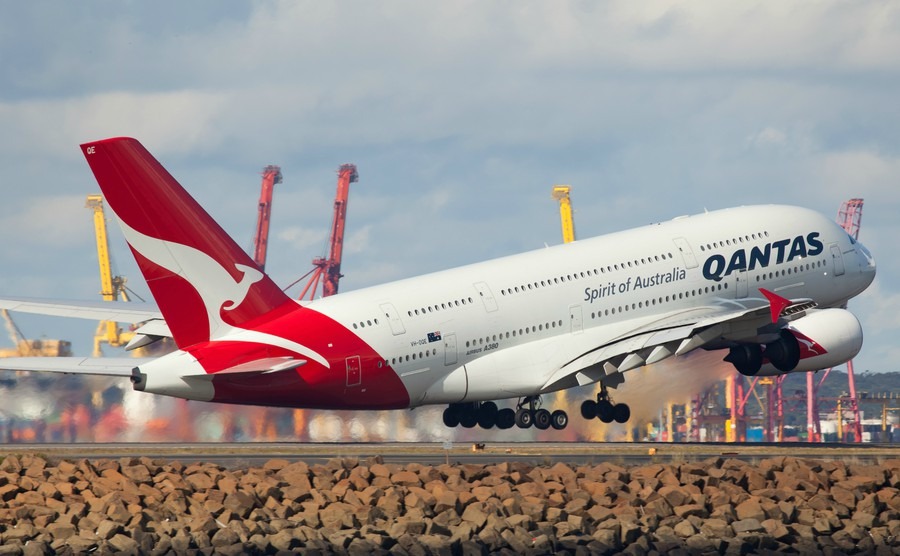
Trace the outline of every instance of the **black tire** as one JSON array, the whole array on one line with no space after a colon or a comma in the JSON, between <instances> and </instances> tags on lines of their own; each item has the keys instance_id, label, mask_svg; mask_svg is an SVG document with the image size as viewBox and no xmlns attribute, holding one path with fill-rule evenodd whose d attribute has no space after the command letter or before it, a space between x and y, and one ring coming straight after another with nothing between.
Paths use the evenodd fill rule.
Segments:
<instances>
[{"instance_id":1,"label":"black tire","mask_svg":"<svg viewBox=\"0 0 900 556\"><path fill-rule=\"evenodd\" d=\"M593 419L597 417L597 402L589 399L584 401L581 405L581 414L584 419L589 420Z\"/></svg>"},{"instance_id":2,"label":"black tire","mask_svg":"<svg viewBox=\"0 0 900 556\"><path fill-rule=\"evenodd\" d=\"M443 421L444 425L450 428L456 428L460 423L460 415L459 408L454 405L449 405L443 412Z\"/></svg>"},{"instance_id":3,"label":"black tire","mask_svg":"<svg viewBox=\"0 0 900 556\"><path fill-rule=\"evenodd\" d=\"M475 427L478 423L478 416L475 408L468 404L462 407L460 413L460 424L462 427L470 429Z\"/></svg>"},{"instance_id":4,"label":"black tire","mask_svg":"<svg viewBox=\"0 0 900 556\"><path fill-rule=\"evenodd\" d=\"M494 427L497 421L498 409L496 404L492 401L488 401L480 404L477 410L477 421L479 426L484 429L489 429Z\"/></svg>"},{"instance_id":5,"label":"black tire","mask_svg":"<svg viewBox=\"0 0 900 556\"><path fill-rule=\"evenodd\" d=\"M613 404L608 400L601 400L597 402L597 416L602 422L606 423L610 423L614 421Z\"/></svg>"},{"instance_id":6,"label":"black tire","mask_svg":"<svg viewBox=\"0 0 900 556\"><path fill-rule=\"evenodd\" d=\"M568 423L568 417L566 412L562 410L555 410L551 415L551 426L556 430L561 430L565 429Z\"/></svg>"},{"instance_id":7,"label":"black tire","mask_svg":"<svg viewBox=\"0 0 900 556\"><path fill-rule=\"evenodd\" d=\"M548 429L551 425L551 414L548 410L544 409L540 409L535 412L534 421L534 426L540 430L544 430Z\"/></svg>"},{"instance_id":8,"label":"black tire","mask_svg":"<svg viewBox=\"0 0 900 556\"><path fill-rule=\"evenodd\" d=\"M760 370L762 363L762 350L758 344L740 344L740 345L730 348L729 353L723 360L730 363L744 376L755 376Z\"/></svg>"},{"instance_id":9,"label":"black tire","mask_svg":"<svg viewBox=\"0 0 900 556\"><path fill-rule=\"evenodd\" d=\"M503 431L509 429L516 425L516 415L514 410L510 408L506 408L498 410L496 421L496 426Z\"/></svg>"},{"instance_id":10,"label":"black tire","mask_svg":"<svg viewBox=\"0 0 900 556\"><path fill-rule=\"evenodd\" d=\"M534 423L534 413L527 409L522 408L515 412L515 423L519 428L526 429L530 428Z\"/></svg>"},{"instance_id":11,"label":"black tire","mask_svg":"<svg viewBox=\"0 0 900 556\"><path fill-rule=\"evenodd\" d=\"M624 424L629 420L631 415L630 408L627 404L620 403L613 406L613 418L615 422Z\"/></svg>"}]
</instances>

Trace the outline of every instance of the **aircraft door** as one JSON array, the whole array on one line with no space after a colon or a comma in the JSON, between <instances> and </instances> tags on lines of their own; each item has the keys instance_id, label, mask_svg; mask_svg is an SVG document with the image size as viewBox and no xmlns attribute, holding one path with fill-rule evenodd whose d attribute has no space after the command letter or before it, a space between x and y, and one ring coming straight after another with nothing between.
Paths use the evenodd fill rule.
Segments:
<instances>
[{"instance_id":1,"label":"aircraft door","mask_svg":"<svg viewBox=\"0 0 900 556\"><path fill-rule=\"evenodd\" d=\"M457 351L457 344L454 332L449 334L444 334L443 337L445 357L445 366L456 366L458 358Z\"/></svg>"},{"instance_id":2,"label":"aircraft door","mask_svg":"<svg viewBox=\"0 0 900 556\"><path fill-rule=\"evenodd\" d=\"M348 387L353 386L357 386L361 384L361 360L360 356L351 356L346 359L346 384Z\"/></svg>"},{"instance_id":3,"label":"aircraft door","mask_svg":"<svg viewBox=\"0 0 900 556\"><path fill-rule=\"evenodd\" d=\"M583 332L583 317L581 305L571 305L569 308L571 331L574 335Z\"/></svg>"},{"instance_id":4,"label":"aircraft door","mask_svg":"<svg viewBox=\"0 0 900 556\"><path fill-rule=\"evenodd\" d=\"M690 245L686 239L682 237L674 238L673 241L682 256L686 269L696 268L698 265L696 258Z\"/></svg>"},{"instance_id":5,"label":"aircraft door","mask_svg":"<svg viewBox=\"0 0 900 556\"><path fill-rule=\"evenodd\" d=\"M842 276L845 272L845 268L844 264L841 250L838 244L830 244L830 249L832 258L833 266L833 272L834 276Z\"/></svg>"},{"instance_id":6,"label":"aircraft door","mask_svg":"<svg viewBox=\"0 0 900 556\"><path fill-rule=\"evenodd\" d=\"M746 269L741 269L734 273L736 281L735 288L735 295L736 299L741 299L749 297L748 273Z\"/></svg>"},{"instance_id":7,"label":"aircraft door","mask_svg":"<svg viewBox=\"0 0 900 556\"><path fill-rule=\"evenodd\" d=\"M396 309L392 303L384 303L379 306L387 319L393 335L397 336L405 333L405 328Z\"/></svg>"},{"instance_id":8,"label":"aircraft door","mask_svg":"<svg viewBox=\"0 0 900 556\"><path fill-rule=\"evenodd\" d=\"M498 310L498 306L494 297L488 285L484 282L478 282L474 284L474 286L478 292L483 302L485 308L487 312L493 312Z\"/></svg>"}]
</instances>

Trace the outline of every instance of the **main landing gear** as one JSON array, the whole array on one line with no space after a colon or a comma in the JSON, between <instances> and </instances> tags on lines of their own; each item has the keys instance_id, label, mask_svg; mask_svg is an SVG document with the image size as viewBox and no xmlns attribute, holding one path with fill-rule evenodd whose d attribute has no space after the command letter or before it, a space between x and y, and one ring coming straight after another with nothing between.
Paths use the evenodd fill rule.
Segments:
<instances>
[{"instance_id":1,"label":"main landing gear","mask_svg":"<svg viewBox=\"0 0 900 556\"><path fill-rule=\"evenodd\" d=\"M614 404L609 397L608 392L605 386L601 384L601 392L597 394L597 400L585 400L581 406L581 413L584 418L588 420L595 418L599 418L603 423L626 423L630 418L631 413L628 405L623 403Z\"/></svg>"},{"instance_id":2,"label":"main landing gear","mask_svg":"<svg viewBox=\"0 0 900 556\"><path fill-rule=\"evenodd\" d=\"M545 430L551 427L556 430L563 430L568 425L568 417L565 411L559 410L551 412L546 409L535 407L540 405L540 397L526 397L518 403L515 410L508 408L499 409L493 401L450 404L443 412L443 421L446 426L452 428L459 426L466 428L473 428L477 425L484 429L489 429L495 426L499 429L504 430L517 426L526 429L533 426L541 430Z\"/></svg>"}]
</instances>

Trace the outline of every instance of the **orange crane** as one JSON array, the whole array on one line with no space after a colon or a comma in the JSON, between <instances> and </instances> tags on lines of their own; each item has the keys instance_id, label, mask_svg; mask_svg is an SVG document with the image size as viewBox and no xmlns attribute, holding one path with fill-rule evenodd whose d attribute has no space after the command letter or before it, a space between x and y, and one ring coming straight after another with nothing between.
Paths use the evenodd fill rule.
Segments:
<instances>
[{"instance_id":1,"label":"orange crane","mask_svg":"<svg viewBox=\"0 0 900 556\"><path fill-rule=\"evenodd\" d=\"M349 184L358 181L358 173L355 164L342 164L338 170L337 189L329 243L330 247L328 257L319 257L313 260L314 268L302 277L298 281L312 275L298 298L303 299L309 292L309 300L313 299L317 290L319 282L322 281L322 297L335 295L338 291L339 280L342 276L340 272L347 206L349 197Z\"/></svg>"},{"instance_id":2,"label":"orange crane","mask_svg":"<svg viewBox=\"0 0 900 556\"><path fill-rule=\"evenodd\" d=\"M828 368L816 385L811 372L807 374L807 427L809 440L821 441L821 431L817 398L819 388L832 370ZM837 223L854 239L858 239L860 230L864 202L863 198L853 198L843 202L838 212ZM854 435L854 442L862 443L862 425L855 383L853 360L846 362L847 369L849 392L849 409L853 417L852 428ZM837 419L842 432L843 412L839 399L838 404ZM839 443L844 441L842 433L838 439Z\"/></svg>"},{"instance_id":3,"label":"orange crane","mask_svg":"<svg viewBox=\"0 0 900 556\"><path fill-rule=\"evenodd\" d=\"M263 168L260 200L258 204L258 217L253 242L253 259L260 269L264 269L266 261L270 220L274 185L282 183L282 174L279 166L270 165Z\"/></svg>"}]
</instances>

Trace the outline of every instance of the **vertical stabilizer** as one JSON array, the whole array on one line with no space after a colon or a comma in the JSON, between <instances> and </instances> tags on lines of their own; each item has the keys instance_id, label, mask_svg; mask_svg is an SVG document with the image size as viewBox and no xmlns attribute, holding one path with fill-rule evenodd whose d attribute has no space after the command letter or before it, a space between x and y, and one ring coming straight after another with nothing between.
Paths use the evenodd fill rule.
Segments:
<instances>
[{"instance_id":1,"label":"vertical stabilizer","mask_svg":"<svg viewBox=\"0 0 900 556\"><path fill-rule=\"evenodd\" d=\"M112 212L116 214L128 243L177 344L181 348L220 337L234 327L240 327L292 301L277 286L137 140L129 138L112 138L80 145Z\"/></svg>"}]
</instances>

